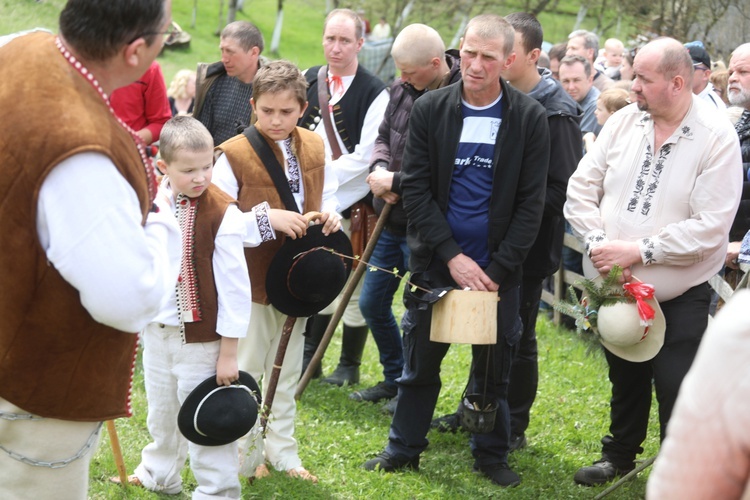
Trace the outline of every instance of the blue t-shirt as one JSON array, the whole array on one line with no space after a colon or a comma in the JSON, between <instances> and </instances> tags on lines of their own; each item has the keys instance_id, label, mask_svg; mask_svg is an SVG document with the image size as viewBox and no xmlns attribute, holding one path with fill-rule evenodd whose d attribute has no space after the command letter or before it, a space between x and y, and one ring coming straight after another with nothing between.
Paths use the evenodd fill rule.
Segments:
<instances>
[{"instance_id":1,"label":"blue t-shirt","mask_svg":"<svg viewBox=\"0 0 750 500\"><path fill-rule=\"evenodd\" d=\"M488 222L489 204L492 192L493 170L493 161L496 141L502 119L501 95L497 100L485 107L474 107L462 100L463 126L457 151L450 190L448 208L446 216L454 237L464 253L475 261L483 269L490 263L490 254L488 246Z\"/></svg>"}]
</instances>

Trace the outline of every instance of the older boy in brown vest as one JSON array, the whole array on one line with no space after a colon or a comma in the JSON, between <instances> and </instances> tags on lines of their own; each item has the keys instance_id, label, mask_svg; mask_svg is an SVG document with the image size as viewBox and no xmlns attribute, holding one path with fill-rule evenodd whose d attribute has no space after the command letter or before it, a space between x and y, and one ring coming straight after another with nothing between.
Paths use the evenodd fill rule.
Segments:
<instances>
[{"instance_id":1,"label":"older boy in brown vest","mask_svg":"<svg viewBox=\"0 0 750 500\"><path fill-rule=\"evenodd\" d=\"M252 318L248 335L240 344L239 365L257 380L263 378L264 386L270 378L285 316L269 303L265 289L266 275L270 262L284 241L283 236L272 242L278 231L293 239L304 236L308 223L302 213L322 210L323 233L329 234L340 229L335 193L337 185L336 178L326 171L323 141L316 133L295 126L306 107L306 81L297 67L286 61L275 61L260 68L254 79L251 103L258 118L256 125L219 146L218 151L223 153L216 162L214 182L228 194L238 199L241 211L248 212L248 236L262 238L265 242L256 248L245 248L253 290ZM287 471L288 475L316 482L317 478L302 467L296 441L293 436L296 407L294 395L302 363L304 321L298 321L293 329L281 372L265 439L261 441L259 433L248 439L255 442L250 451L265 451L265 459L278 470ZM255 458L247 458L240 473L253 477L266 475L269 471L258 452ZM255 141L258 151L249 140Z\"/></svg>"}]
</instances>

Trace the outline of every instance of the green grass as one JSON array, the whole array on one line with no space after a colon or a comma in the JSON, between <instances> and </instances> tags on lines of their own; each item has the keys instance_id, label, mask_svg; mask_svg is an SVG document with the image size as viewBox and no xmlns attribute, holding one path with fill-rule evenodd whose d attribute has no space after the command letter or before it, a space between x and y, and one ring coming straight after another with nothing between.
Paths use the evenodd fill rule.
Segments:
<instances>
[{"instance_id":1,"label":"green grass","mask_svg":"<svg viewBox=\"0 0 750 500\"><path fill-rule=\"evenodd\" d=\"M604 358L599 352L587 353L589 347L569 331L556 328L546 318L539 320L540 384L527 435L529 446L511 455L510 464L522 477L522 485L510 490L501 490L471 471L472 459L466 434L441 434L431 430L429 447L422 456L420 473L389 474L366 472L359 466L384 448L391 419L382 413L379 404L360 403L348 400L349 388L336 388L313 380L298 405L296 435L304 465L320 478L320 484L314 485L275 473L269 478L243 485L243 498L283 498L328 499L402 498L425 499L452 498L591 498L606 487L586 488L575 485L572 479L575 470L599 457L601 436L607 433L609 390ZM106 479L117 474L106 432L91 466L90 497L98 499L122 498L137 499L173 498L131 488L126 492ZM141 368L136 373L135 417L117 420L118 433L129 473L139 462L141 449L150 441L145 422L146 410ZM435 416L453 412L463 388L470 359L470 346L454 344L442 365L443 387ZM363 362L361 387L373 385L382 378L374 342L368 340ZM648 470L613 494L611 498L636 499L644 496ZM653 456L658 449L658 427L655 413L652 409L651 428L642 458ZM337 334L323 361L328 373L335 366L340 348ZM186 492L196 486L189 469L183 471Z\"/></svg>"}]
</instances>

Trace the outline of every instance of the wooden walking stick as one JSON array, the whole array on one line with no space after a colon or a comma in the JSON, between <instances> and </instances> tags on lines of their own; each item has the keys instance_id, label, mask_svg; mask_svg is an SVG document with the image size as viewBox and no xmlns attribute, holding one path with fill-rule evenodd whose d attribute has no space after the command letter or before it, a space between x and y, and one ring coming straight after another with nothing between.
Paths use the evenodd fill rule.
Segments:
<instances>
[{"instance_id":1,"label":"wooden walking stick","mask_svg":"<svg viewBox=\"0 0 750 500\"><path fill-rule=\"evenodd\" d=\"M282 328L282 335L280 339L273 367L263 403L263 408L260 425L263 430L263 436L265 437L267 430L267 423L271 410L281 370L286 352L293 328L296 322L297 318L293 316L288 316Z\"/></svg>"},{"instance_id":2,"label":"wooden walking stick","mask_svg":"<svg viewBox=\"0 0 750 500\"><path fill-rule=\"evenodd\" d=\"M388 218L391 209L393 205L389 203L385 205L362 256L358 257L359 261L357 267L350 277L342 293L341 301L333 315L326 329L319 345L316 351L299 381L295 395L295 399L299 400L313 376L325 353L337 326L344 313L345 309L349 302L357 285L368 266L367 262L370 258L373 252L378 239Z\"/></svg>"},{"instance_id":3,"label":"wooden walking stick","mask_svg":"<svg viewBox=\"0 0 750 500\"><path fill-rule=\"evenodd\" d=\"M122 486L127 488L129 484L126 468L123 457L122 452L117 433L114 420L107 420L106 423L113 455L120 480Z\"/></svg>"}]
</instances>

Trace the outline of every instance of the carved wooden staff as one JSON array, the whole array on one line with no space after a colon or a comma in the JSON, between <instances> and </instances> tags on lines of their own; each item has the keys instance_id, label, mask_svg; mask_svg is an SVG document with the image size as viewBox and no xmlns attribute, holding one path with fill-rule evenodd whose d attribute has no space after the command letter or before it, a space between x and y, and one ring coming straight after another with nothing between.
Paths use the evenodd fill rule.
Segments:
<instances>
[{"instance_id":1,"label":"carved wooden staff","mask_svg":"<svg viewBox=\"0 0 750 500\"><path fill-rule=\"evenodd\" d=\"M263 403L263 410L261 416L261 420L260 424L263 430L263 436L265 437L267 430L267 422L269 418L285 355L294 325L298 317L288 316L282 328L282 335L280 339L273 367Z\"/></svg>"}]
</instances>

